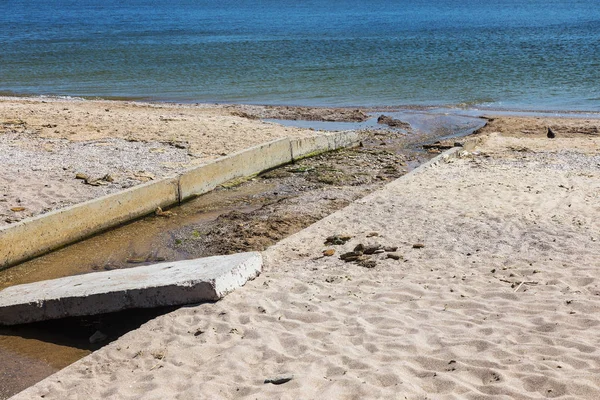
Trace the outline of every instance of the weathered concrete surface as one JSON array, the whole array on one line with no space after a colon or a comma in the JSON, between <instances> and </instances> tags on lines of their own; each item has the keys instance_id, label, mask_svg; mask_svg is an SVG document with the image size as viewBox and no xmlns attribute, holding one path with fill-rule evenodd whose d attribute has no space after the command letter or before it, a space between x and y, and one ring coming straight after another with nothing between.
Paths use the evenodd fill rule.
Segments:
<instances>
[{"instance_id":1,"label":"weathered concrete surface","mask_svg":"<svg viewBox=\"0 0 600 400\"><path fill-rule=\"evenodd\" d=\"M317 134L313 136L302 138L291 139L290 142L291 146L292 158L295 161L316 154L328 151L330 144L328 134Z\"/></svg>"},{"instance_id":2,"label":"weathered concrete surface","mask_svg":"<svg viewBox=\"0 0 600 400\"><path fill-rule=\"evenodd\" d=\"M344 131L340 132L334 132L322 134L317 134L313 136L293 139L290 139L292 158L294 161L321 153L358 145L360 142L360 135L354 131Z\"/></svg>"},{"instance_id":3,"label":"weathered concrete surface","mask_svg":"<svg viewBox=\"0 0 600 400\"><path fill-rule=\"evenodd\" d=\"M10 287L0 291L0 325L11 325L72 316L90 315L117 311L130 308L148 308L160 306L189 304L207 301L216 301L258 275L262 267L262 255L256 251L225 256L219 256L175 262L170 262L132 268L87 274Z\"/></svg>"},{"instance_id":4,"label":"weathered concrete surface","mask_svg":"<svg viewBox=\"0 0 600 400\"><path fill-rule=\"evenodd\" d=\"M0 229L0 269L2 269L84 238L98 232L153 212L158 207L164 207L178 202L178 177L173 177L141 185L119 192L35 217L24 220L16 224L7 226Z\"/></svg>"},{"instance_id":5,"label":"weathered concrete surface","mask_svg":"<svg viewBox=\"0 0 600 400\"><path fill-rule=\"evenodd\" d=\"M180 177L179 183L180 201L205 193L221 184L236 178L250 176L292 161L290 141L288 137L254 147L219 159L184 172Z\"/></svg>"},{"instance_id":6,"label":"weathered concrete surface","mask_svg":"<svg viewBox=\"0 0 600 400\"><path fill-rule=\"evenodd\" d=\"M344 131L340 132L334 132L327 135L329 146L328 150L330 151L340 149L346 147L350 147L359 144L360 140L360 136L357 132L353 131Z\"/></svg>"}]
</instances>

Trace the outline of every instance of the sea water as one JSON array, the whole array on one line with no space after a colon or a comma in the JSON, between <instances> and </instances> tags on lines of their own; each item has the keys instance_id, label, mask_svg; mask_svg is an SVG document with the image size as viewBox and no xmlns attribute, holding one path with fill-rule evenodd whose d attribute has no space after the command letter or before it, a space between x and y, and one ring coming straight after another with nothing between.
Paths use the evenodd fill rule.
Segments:
<instances>
[{"instance_id":1,"label":"sea water","mask_svg":"<svg viewBox=\"0 0 600 400\"><path fill-rule=\"evenodd\" d=\"M600 3L596 0L193 0L0 0L0 94L73 96L197 102L226 102L352 106L418 105L427 106L466 106L537 110L600 110Z\"/></svg>"}]
</instances>

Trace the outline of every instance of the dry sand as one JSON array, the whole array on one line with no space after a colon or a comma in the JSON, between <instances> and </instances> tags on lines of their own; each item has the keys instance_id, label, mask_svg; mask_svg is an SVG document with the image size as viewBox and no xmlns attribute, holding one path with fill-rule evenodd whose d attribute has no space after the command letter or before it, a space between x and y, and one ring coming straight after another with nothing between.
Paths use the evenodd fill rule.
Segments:
<instances>
[{"instance_id":1,"label":"dry sand","mask_svg":"<svg viewBox=\"0 0 600 400\"><path fill-rule=\"evenodd\" d=\"M282 137L309 135L310 131L260 121L239 106L156 104L113 101L89 101L72 99L64 100L53 98L0 98L0 164L2 168L0 175L0 226L55 209L112 193L152 179L168 176L191 166ZM75 178L78 173L88 175L97 186L89 185Z\"/></svg>"},{"instance_id":2,"label":"dry sand","mask_svg":"<svg viewBox=\"0 0 600 400\"><path fill-rule=\"evenodd\" d=\"M256 399L358 399L541 398L600 399L600 292L598 277L600 263L600 135L584 129L600 126L599 121L517 119L499 118L469 141L477 147L457 158L448 158L401 178L266 250L264 274L218 303L186 307L156 319L16 396L15 399ZM360 243L396 246L403 259L395 260L376 254L374 269L343 261L337 256ZM325 238L338 232L353 236L345 245L324 246ZM294 379L278 386L263 380L282 374L292 374ZM543 126L556 123L557 139L546 139ZM335 257L320 257L325 248L335 248Z\"/></svg>"}]
</instances>

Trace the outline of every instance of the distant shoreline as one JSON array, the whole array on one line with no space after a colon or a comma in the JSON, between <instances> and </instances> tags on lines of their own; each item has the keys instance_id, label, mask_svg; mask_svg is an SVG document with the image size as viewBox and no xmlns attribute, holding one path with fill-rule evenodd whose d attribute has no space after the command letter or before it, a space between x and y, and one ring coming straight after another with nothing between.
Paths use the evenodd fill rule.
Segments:
<instances>
[{"instance_id":1,"label":"distant shoreline","mask_svg":"<svg viewBox=\"0 0 600 400\"><path fill-rule=\"evenodd\" d=\"M365 112L386 112L402 110L410 110L426 112L448 112L459 114L463 112L470 116L483 116L487 114L525 116L541 116L587 118L600 118L600 110L572 109L554 109L527 107L520 108L516 107L489 107L484 105L459 103L455 104L407 104L385 105L343 105L329 104L291 103L241 101L237 102L217 101L173 100L140 96L123 97L119 96L82 96L39 94L20 94L0 91L0 100L26 100L37 101L46 99L54 101L88 101L111 102L129 102L147 104L164 104L186 106L245 106L306 108L319 109L327 108L346 109L358 109Z\"/></svg>"}]
</instances>

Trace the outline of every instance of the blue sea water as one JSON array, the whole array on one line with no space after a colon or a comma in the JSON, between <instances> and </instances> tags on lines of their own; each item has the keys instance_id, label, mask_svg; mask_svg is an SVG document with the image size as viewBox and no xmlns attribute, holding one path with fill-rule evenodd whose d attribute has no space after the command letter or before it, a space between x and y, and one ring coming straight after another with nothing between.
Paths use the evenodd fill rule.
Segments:
<instances>
[{"instance_id":1,"label":"blue sea water","mask_svg":"<svg viewBox=\"0 0 600 400\"><path fill-rule=\"evenodd\" d=\"M232 102L278 104L386 106L390 105L454 105L539 110L579 110L600 111L600 2L594 0L221 0L0 0L0 94L54 95L198 102Z\"/></svg>"}]
</instances>

